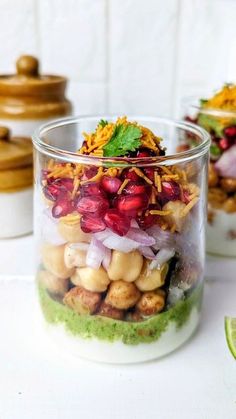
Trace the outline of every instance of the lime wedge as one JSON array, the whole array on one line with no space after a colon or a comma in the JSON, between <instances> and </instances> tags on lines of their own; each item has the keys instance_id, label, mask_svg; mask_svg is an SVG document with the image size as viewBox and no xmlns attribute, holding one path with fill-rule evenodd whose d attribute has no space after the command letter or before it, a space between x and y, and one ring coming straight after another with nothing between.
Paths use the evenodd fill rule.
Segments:
<instances>
[{"instance_id":1,"label":"lime wedge","mask_svg":"<svg viewBox=\"0 0 236 419\"><path fill-rule=\"evenodd\" d=\"M235 359L236 359L236 318L229 317L225 317L225 330L228 346L231 352Z\"/></svg>"}]
</instances>

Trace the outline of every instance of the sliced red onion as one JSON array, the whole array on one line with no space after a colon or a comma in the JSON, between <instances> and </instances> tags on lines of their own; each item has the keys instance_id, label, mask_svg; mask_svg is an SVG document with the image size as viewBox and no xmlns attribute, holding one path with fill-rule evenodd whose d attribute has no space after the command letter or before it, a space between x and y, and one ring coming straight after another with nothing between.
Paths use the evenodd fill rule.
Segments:
<instances>
[{"instance_id":1,"label":"sliced red onion","mask_svg":"<svg viewBox=\"0 0 236 419\"><path fill-rule=\"evenodd\" d=\"M139 228L135 228L131 227L126 235L126 237L130 239L140 243L142 245L147 246L151 246L155 244L155 239L147 234L147 233Z\"/></svg>"},{"instance_id":2,"label":"sliced red onion","mask_svg":"<svg viewBox=\"0 0 236 419\"><path fill-rule=\"evenodd\" d=\"M138 228L139 230L139 225L135 219L132 219L131 222L131 227L134 228Z\"/></svg>"},{"instance_id":3,"label":"sliced red onion","mask_svg":"<svg viewBox=\"0 0 236 419\"><path fill-rule=\"evenodd\" d=\"M155 257L155 259L151 262L149 267L150 267L151 270L154 269L158 268L159 269L164 263L168 261L173 257L175 253L175 249L171 248L162 248L157 254Z\"/></svg>"},{"instance_id":4,"label":"sliced red onion","mask_svg":"<svg viewBox=\"0 0 236 419\"><path fill-rule=\"evenodd\" d=\"M146 246L140 246L139 249L140 252L145 258L150 259L155 259L155 254L150 247Z\"/></svg>"},{"instance_id":5,"label":"sliced red onion","mask_svg":"<svg viewBox=\"0 0 236 419\"><path fill-rule=\"evenodd\" d=\"M109 238L109 234L116 234L114 233L108 228L106 228L106 229L100 232L94 233L93 236L97 238L99 240L103 242L103 240L107 239L108 236Z\"/></svg>"},{"instance_id":6,"label":"sliced red onion","mask_svg":"<svg viewBox=\"0 0 236 419\"><path fill-rule=\"evenodd\" d=\"M98 240L93 235L88 250L86 258L86 265L94 269L99 269L107 253L106 250L105 246Z\"/></svg>"},{"instance_id":7,"label":"sliced red onion","mask_svg":"<svg viewBox=\"0 0 236 419\"><path fill-rule=\"evenodd\" d=\"M156 250L160 250L158 249L166 248L175 247L176 239L176 234L172 233L169 231L162 230L158 225L155 225L146 230L148 234L148 235L152 236L155 240L155 244L151 246Z\"/></svg>"},{"instance_id":8,"label":"sliced red onion","mask_svg":"<svg viewBox=\"0 0 236 419\"><path fill-rule=\"evenodd\" d=\"M52 210L48 209L42 212L42 218L41 222L42 228L41 232L43 241L55 245L61 245L66 243L66 242L60 235L58 231L58 220L52 217L51 211Z\"/></svg>"},{"instance_id":9,"label":"sliced red onion","mask_svg":"<svg viewBox=\"0 0 236 419\"><path fill-rule=\"evenodd\" d=\"M105 247L116 250L126 253L128 253L135 249L137 249L140 245L140 243L128 238L126 237L128 236L122 236L122 237L116 234L109 229L107 228L106 230L94 234L95 237L102 242Z\"/></svg>"},{"instance_id":10,"label":"sliced red onion","mask_svg":"<svg viewBox=\"0 0 236 419\"><path fill-rule=\"evenodd\" d=\"M224 152L217 162L215 163L215 167L219 174L223 177L229 177L236 178L236 145L231 146L228 150Z\"/></svg>"}]
</instances>

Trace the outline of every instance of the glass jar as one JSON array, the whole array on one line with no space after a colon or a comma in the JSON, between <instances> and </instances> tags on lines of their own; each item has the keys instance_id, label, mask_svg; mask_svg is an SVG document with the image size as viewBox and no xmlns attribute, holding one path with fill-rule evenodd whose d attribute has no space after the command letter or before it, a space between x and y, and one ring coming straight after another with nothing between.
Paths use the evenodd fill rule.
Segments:
<instances>
[{"instance_id":1,"label":"glass jar","mask_svg":"<svg viewBox=\"0 0 236 419\"><path fill-rule=\"evenodd\" d=\"M211 138L209 171L208 184L208 221L206 231L206 248L207 252L214 254L231 257L236 256L236 162L236 111L229 111L218 109L204 108L196 98L186 98L183 103L183 114L185 119L198 125L210 132ZM191 136L187 137L182 142L181 149L186 149L192 142Z\"/></svg>"},{"instance_id":2,"label":"glass jar","mask_svg":"<svg viewBox=\"0 0 236 419\"><path fill-rule=\"evenodd\" d=\"M33 135L35 151L35 229L38 262L36 278L39 298L47 329L60 347L65 347L67 351L89 359L105 362L128 363L145 361L160 357L172 351L189 339L196 329L199 322L203 285L205 247L204 243L206 210L206 179L208 160L209 136L203 129L193 125L159 118L137 117L130 118L162 137L167 156L153 157L95 157L76 153L83 143L82 133L94 131L100 118L95 116L63 120L45 125ZM180 140L187 133L194 135L196 144L193 149L176 154L176 149ZM108 121L115 121L114 117L107 116Z\"/></svg>"}]
</instances>

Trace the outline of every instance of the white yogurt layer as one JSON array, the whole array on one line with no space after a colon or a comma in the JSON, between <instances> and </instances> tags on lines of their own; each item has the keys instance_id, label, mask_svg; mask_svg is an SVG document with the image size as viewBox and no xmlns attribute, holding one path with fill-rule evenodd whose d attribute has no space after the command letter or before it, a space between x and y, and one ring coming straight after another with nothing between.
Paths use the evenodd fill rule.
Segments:
<instances>
[{"instance_id":1,"label":"white yogurt layer","mask_svg":"<svg viewBox=\"0 0 236 419\"><path fill-rule=\"evenodd\" d=\"M236 235L236 231L236 213L227 213L223 211L214 209L214 216L212 225L207 224L206 233L206 248L207 252L213 253L225 256L236 256L236 236L233 238L232 234L229 233L234 231Z\"/></svg>"},{"instance_id":2,"label":"white yogurt layer","mask_svg":"<svg viewBox=\"0 0 236 419\"><path fill-rule=\"evenodd\" d=\"M7 238L20 236L32 232L32 224L33 202L33 188L31 187L21 191L9 193L0 193L0 238Z\"/></svg>"},{"instance_id":3,"label":"white yogurt layer","mask_svg":"<svg viewBox=\"0 0 236 419\"><path fill-rule=\"evenodd\" d=\"M79 337L75 337L64 329L63 325L51 325L45 322L46 329L54 344L56 344L57 348L62 348L67 354L71 354L94 361L109 363L134 363L148 361L159 358L175 350L188 340L197 328L199 321L200 314L197 308L193 308L190 316L188 320L181 328L177 329L175 322L169 322L169 325L166 331L162 333L158 340L156 342L134 345L123 344L122 342L106 342L96 339L83 339Z\"/></svg>"}]
</instances>

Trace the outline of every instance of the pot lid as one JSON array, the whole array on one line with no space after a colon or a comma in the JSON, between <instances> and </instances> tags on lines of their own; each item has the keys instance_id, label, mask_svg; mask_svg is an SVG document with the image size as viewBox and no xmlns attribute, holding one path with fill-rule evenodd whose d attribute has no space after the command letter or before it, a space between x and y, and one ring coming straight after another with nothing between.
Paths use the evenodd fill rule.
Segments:
<instances>
[{"instance_id":1,"label":"pot lid","mask_svg":"<svg viewBox=\"0 0 236 419\"><path fill-rule=\"evenodd\" d=\"M22 167L32 165L32 156L33 152L31 139L26 137L10 137L10 130L6 127L0 127L0 171L3 170L13 169Z\"/></svg>"},{"instance_id":2,"label":"pot lid","mask_svg":"<svg viewBox=\"0 0 236 419\"><path fill-rule=\"evenodd\" d=\"M51 75L41 75L39 72L39 62L37 58L29 55L23 55L16 61L16 74L0 75L0 95L13 96L41 96L47 99L53 98L57 100L64 98L64 93L67 79L63 76Z\"/></svg>"}]
</instances>

